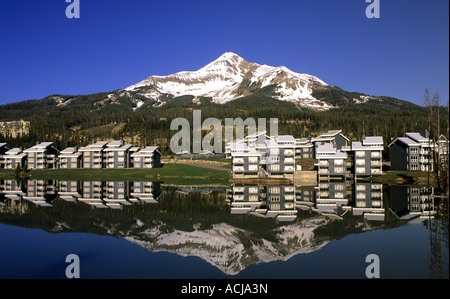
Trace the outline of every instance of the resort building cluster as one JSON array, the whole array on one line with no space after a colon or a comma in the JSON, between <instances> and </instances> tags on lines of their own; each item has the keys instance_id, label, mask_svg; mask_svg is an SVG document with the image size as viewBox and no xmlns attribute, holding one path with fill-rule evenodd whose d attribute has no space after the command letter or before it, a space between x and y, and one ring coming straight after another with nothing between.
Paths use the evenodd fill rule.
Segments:
<instances>
[{"instance_id":1,"label":"resort building cluster","mask_svg":"<svg viewBox=\"0 0 450 299\"><path fill-rule=\"evenodd\" d=\"M297 139L290 135L268 136L264 131L227 144L226 151L226 156L232 159L232 172L234 178L280 177L292 179L296 170L301 170L301 166L296 163L299 159L316 159L315 165L319 178L336 178L351 179L357 177L378 176L383 174L383 159L384 141L382 136L362 136L361 141L351 141L343 135L341 130L325 130L322 134L316 137L301 138ZM433 153L437 148L436 143L430 140L428 132L422 133L406 133L406 137L400 137L394 140L389 144L391 164L390 169L395 170L422 171L433 170ZM442 135L438 140L441 153L448 153L448 140Z\"/></svg>"},{"instance_id":2,"label":"resort building cluster","mask_svg":"<svg viewBox=\"0 0 450 299\"><path fill-rule=\"evenodd\" d=\"M326 130L318 137L295 138L291 135L282 135L268 136L264 130L227 144L225 148L225 156L232 159L232 171L233 178L260 178L269 177L294 179L295 175L302 171L300 160L311 159L315 162L314 167L319 179L329 179L333 178L350 179L359 177L376 176L383 175L383 161L384 141L382 136L362 136L360 141L351 141L339 130ZM161 167L161 154L156 146L137 147L131 144L126 144L122 139L112 141L97 141L83 147L70 147L60 151L56 148L52 142L41 142L27 149L17 148L9 149L5 143L0 143L0 168L13 169L26 166L30 169L45 169L50 168L73 169L80 168L93 169L156 168ZM398 137L388 145L390 152L390 170L421 171L433 170L433 157L446 157L448 153L448 141L442 134L436 143L430 140L428 131L422 133L412 132L406 133L404 137Z\"/></svg>"},{"instance_id":3,"label":"resort building cluster","mask_svg":"<svg viewBox=\"0 0 450 299\"><path fill-rule=\"evenodd\" d=\"M47 169L58 168L65 169L88 168L94 168L98 169L105 168L115 169L128 168L156 168L161 167L161 154L156 146L137 147L130 144L126 144L123 140L116 141L97 141L84 147L78 148L77 146L67 148L61 151L54 147L53 142L45 142L39 143L28 149L16 148L9 149L5 143L0 143L0 168L13 169L26 166L29 169Z\"/></svg>"}]
</instances>

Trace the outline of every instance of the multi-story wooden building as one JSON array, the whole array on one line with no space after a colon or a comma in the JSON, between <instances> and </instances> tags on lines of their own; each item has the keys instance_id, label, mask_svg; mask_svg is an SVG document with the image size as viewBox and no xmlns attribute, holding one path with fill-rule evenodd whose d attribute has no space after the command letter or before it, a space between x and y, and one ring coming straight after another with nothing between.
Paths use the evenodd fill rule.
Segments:
<instances>
[{"instance_id":1,"label":"multi-story wooden building","mask_svg":"<svg viewBox=\"0 0 450 299\"><path fill-rule=\"evenodd\" d=\"M361 142L352 142L351 149L351 155L353 159L352 168L352 172L356 177L361 176L365 176L382 175L382 159L383 143L383 139L381 136L367 137L364 136Z\"/></svg>"},{"instance_id":2,"label":"multi-story wooden building","mask_svg":"<svg viewBox=\"0 0 450 299\"><path fill-rule=\"evenodd\" d=\"M430 140L428 132L421 133L406 133L406 136L397 138L390 144L389 143L390 152L391 170L421 171L433 170L433 151L434 145Z\"/></svg>"},{"instance_id":3,"label":"multi-story wooden building","mask_svg":"<svg viewBox=\"0 0 450 299\"><path fill-rule=\"evenodd\" d=\"M70 169L81 168L82 164L82 160L83 156L82 152L78 152L78 147L70 147L61 151L59 156L58 157L59 168L66 169Z\"/></svg>"},{"instance_id":4,"label":"multi-story wooden building","mask_svg":"<svg viewBox=\"0 0 450 299\"><path fill-rule=\"evenodd\" d=\"M104 168L104 160L103 162L104 148L106 147L107 141L98 141L96 142L81 148L79 150L82 154L82 168L95 168L97 169Z\"/></svg>"},{"instance_id":5,"label":"multi-story wooden building","mask_svg":"<svg viewBox=\"0 0 450 299\"><path fill-rule=\"evenodd\" d=\"M59 150L54 147L52 142L43 142L37 144L34 146L23 151L27 154L27 167L30 169L40 169L53 168L57 168L57 158L59 154Z\"/></svg>"}]
</instances>

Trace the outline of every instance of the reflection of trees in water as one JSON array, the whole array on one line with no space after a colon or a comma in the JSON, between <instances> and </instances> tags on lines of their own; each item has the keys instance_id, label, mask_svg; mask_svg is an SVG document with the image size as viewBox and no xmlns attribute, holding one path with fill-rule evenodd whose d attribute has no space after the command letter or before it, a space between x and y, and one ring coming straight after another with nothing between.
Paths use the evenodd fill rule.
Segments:
<instances>
[{"instance_id":1,"label":"reflection of trees in water","mask_svg":"<svg viewBox=\"0 0 450 299\"><path fill-rule=\"evenodd\" d=\"M430 278L441 278L448 277L449 273L448 271L449 267L448 255L449 247L449 237L448 233L449 225L449 205L448 196L440 200L440 202L436 205L436 213L435 218L430 220L430 243L431 247L430 262Z\"/></svg>"}]
</instances>

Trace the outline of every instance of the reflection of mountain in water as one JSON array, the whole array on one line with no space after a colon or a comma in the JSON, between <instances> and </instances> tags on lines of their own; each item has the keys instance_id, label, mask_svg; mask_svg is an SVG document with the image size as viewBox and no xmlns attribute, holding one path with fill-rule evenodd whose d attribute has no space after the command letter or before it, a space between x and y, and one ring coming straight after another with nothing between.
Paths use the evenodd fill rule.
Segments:
<instances>
[{"instance_id":1,"label":"reflection of mountain in water","mask_svg":"<svg viewBox=\"0 0 450 299\"><path fill-rule=\"evenodd\" d=\"M70 231L112 235L126 239L152 251L167 251L183 256L197 256L231 276L253 264L288 259L298 254L312 252L321 248L330 242L352 234L374 229L397 227L415 218L424 221L423 217L432 215L434 211L432 189L402 186L386 188L379 184L346 182L322 182L314 188L307 189L285 186L232 185L230 189L204 188L183 188L163 187L156 182L44 181L29 181L24 184L9 180L0 181L0 209L2 222L27 227L36 227L52 232Z\"/></svg>"}]
</instances>

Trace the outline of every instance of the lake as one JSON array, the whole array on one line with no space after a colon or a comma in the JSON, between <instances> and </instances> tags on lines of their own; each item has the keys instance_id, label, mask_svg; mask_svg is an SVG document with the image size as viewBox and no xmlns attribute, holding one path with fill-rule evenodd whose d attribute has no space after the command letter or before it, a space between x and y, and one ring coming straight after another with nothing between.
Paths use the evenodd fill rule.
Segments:
<instances>
[{"instance_id":1,"label":"lake","mask_svg":"<svg viewBox=\"0 0 450 299\"><path fill-rule=\"evenodd\" d=\"M406 279L449 278L448 215L448 202L437 196L434 189L421 186L392 186L366 182L342 181L321 182L315 187L243 185L236 184L229 187L172 187L159 182L125 182L34 180L23 181L1 180L0 185L0 278L67 278L66 269L77 266L79 278L219 279L363 279L376 274L381 278ZM66 260L72 253L79 260Z\"/></svg>"}]
</instances>

